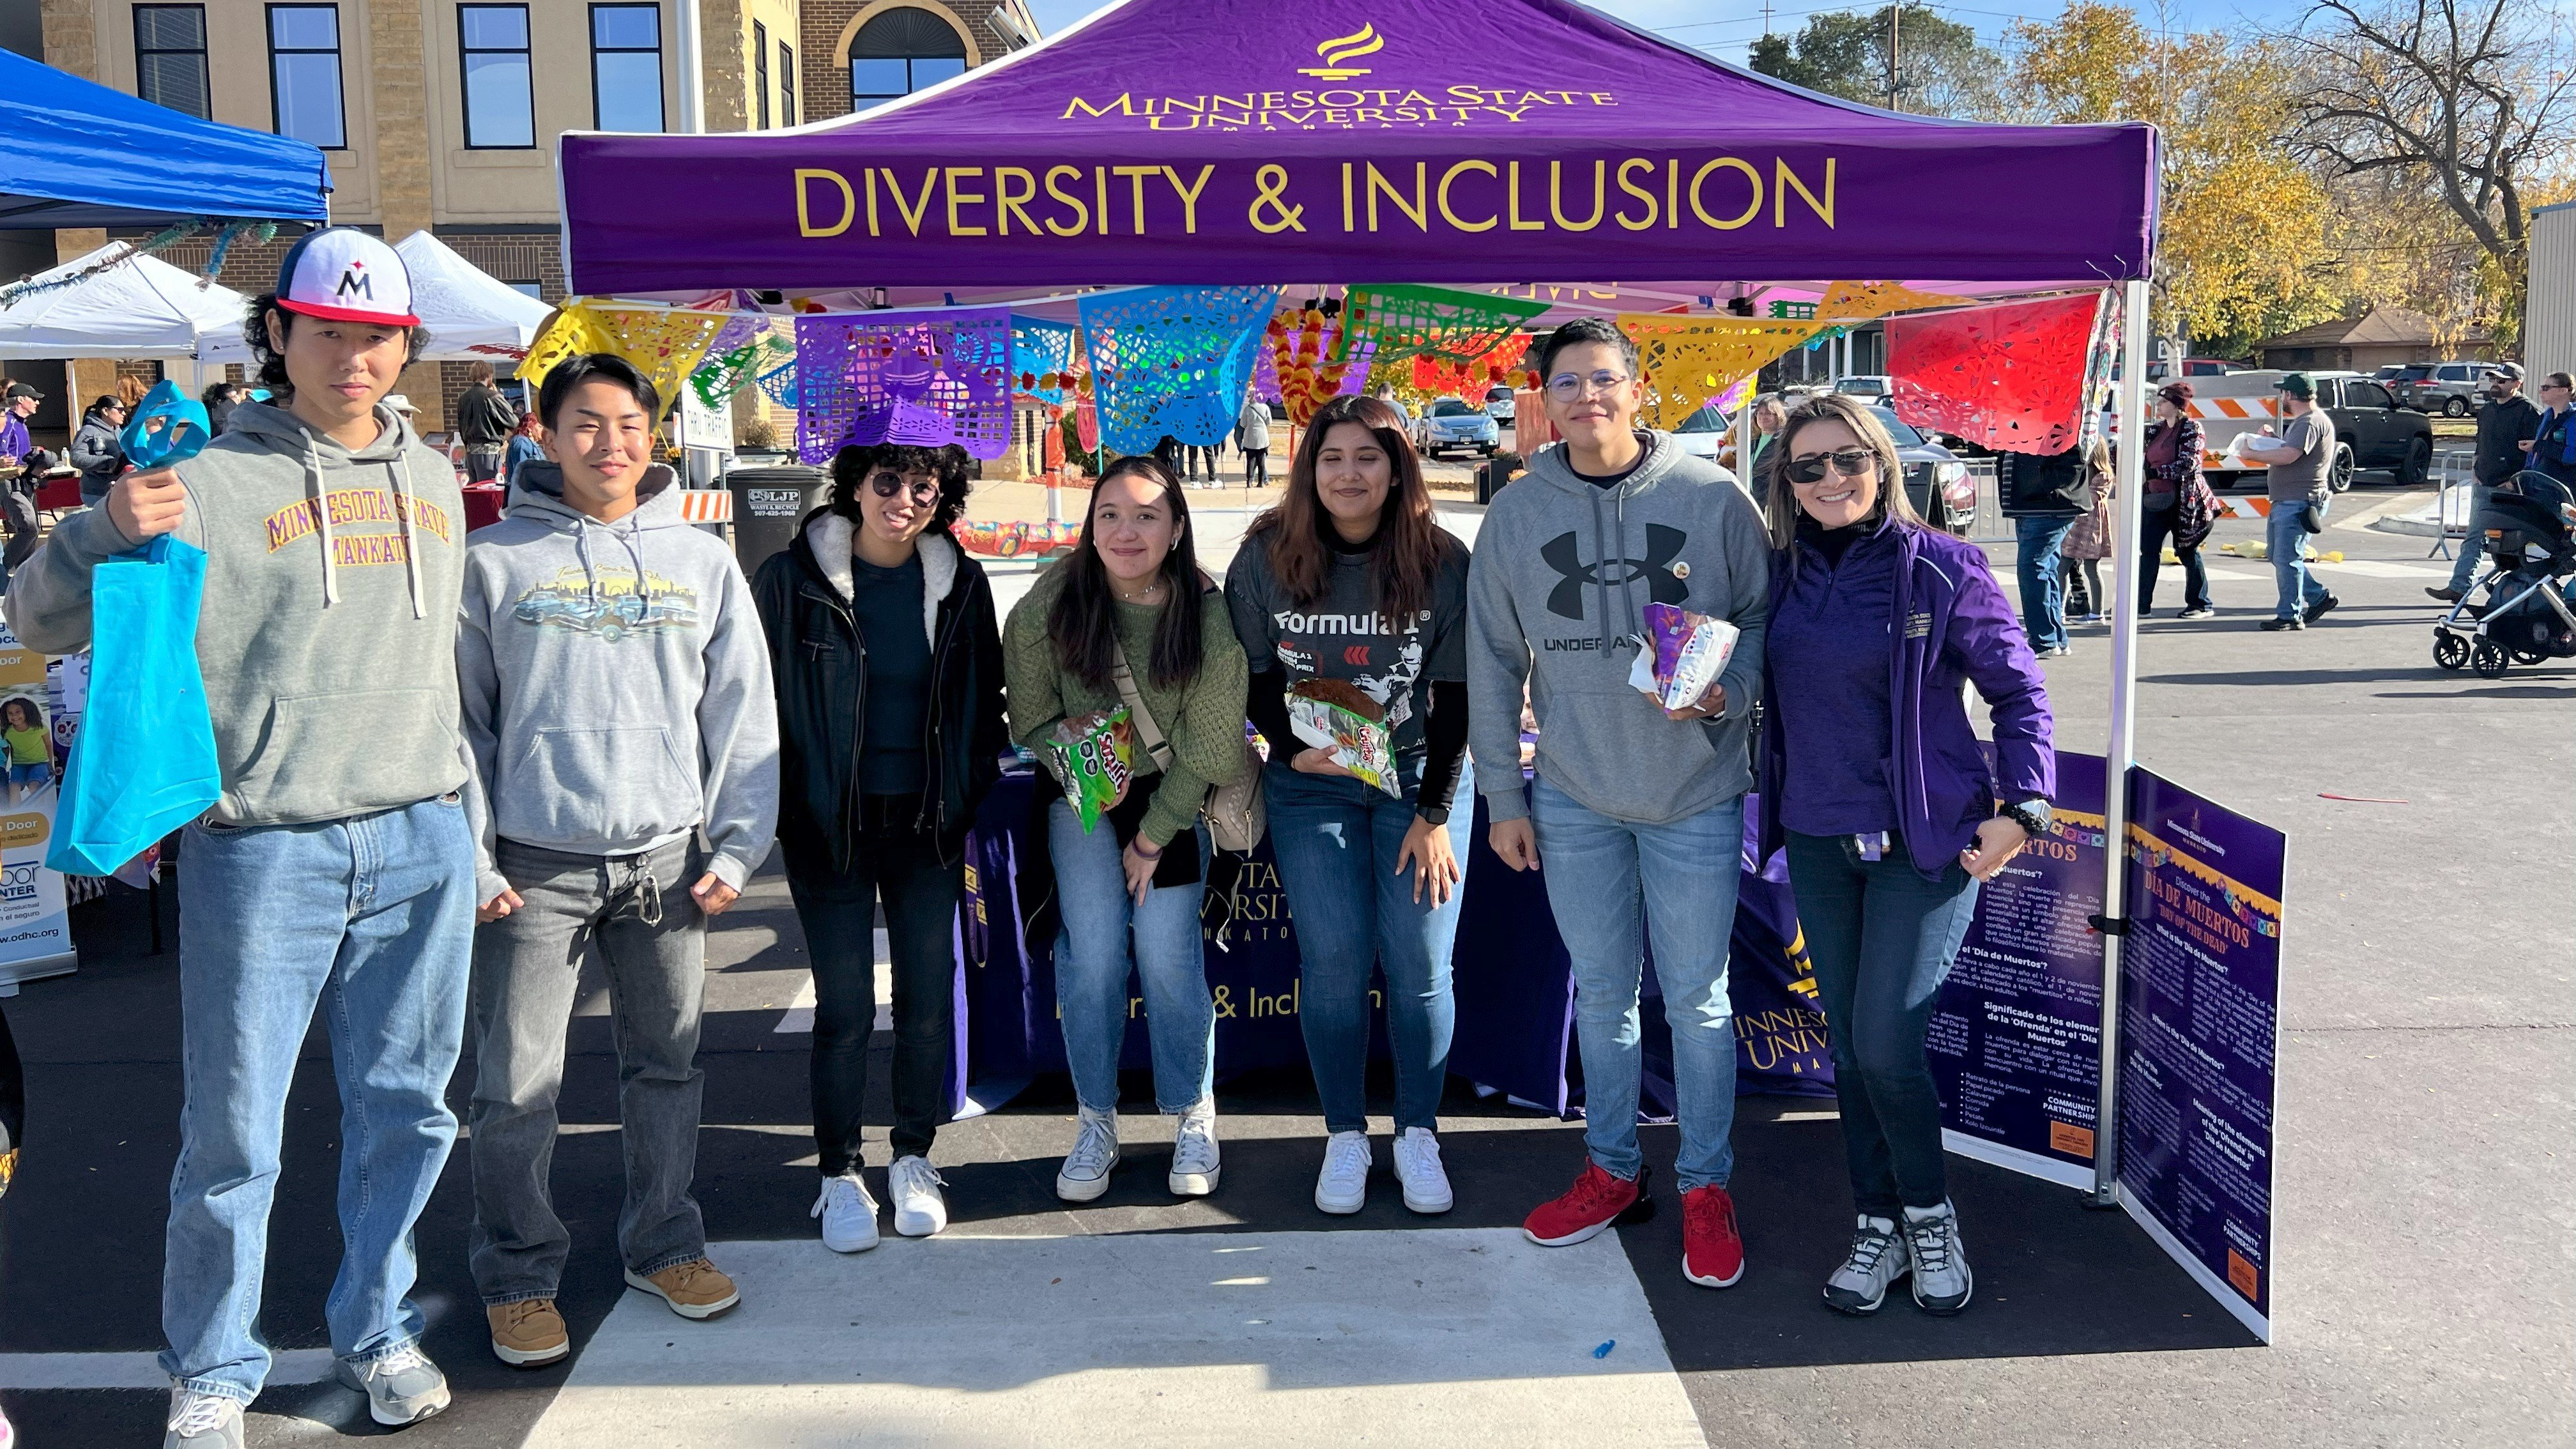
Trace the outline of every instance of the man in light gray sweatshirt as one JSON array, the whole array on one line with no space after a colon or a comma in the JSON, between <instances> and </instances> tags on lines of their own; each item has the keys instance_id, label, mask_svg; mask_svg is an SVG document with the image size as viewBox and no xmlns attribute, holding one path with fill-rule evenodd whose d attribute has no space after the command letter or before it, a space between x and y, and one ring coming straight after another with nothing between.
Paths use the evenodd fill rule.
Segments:
<instances>
[{"instance_id":1,"label":"man in light gray sweatshirt","mask_svg":"<svg viewBox=\"0 0 2576 1449\"><path fill-rule=\"evenodd\" d=\"M627 1281L691 1320L713 1317L739 1302L734 1284L707 1259L702 1215L690 1194L703 1084L694 1062L703 998L705 921L728 907L771 850L778 798L778 731L765 636L747 584L725 543L685 522L673 471L649 460L659 399L652 383L616 355L568 358L547 373L536 402L548 460L521 466L506 519L472 535L455 659L473 775L466 793L479 857L473 995L478 1067L469 1115L476 1209L470 1257L497 1357L520 1368L558 1362L570 1349L555 1300L570 1238L551 1204L548 1180L568 1034L582 959L595 943L606 967L618 1057L627 1185L617 1233Z\"/></svg>"},{"instance_id":2,"label":"man in light gray sweatshirt","mask_svg":"<svg viewBox=\"0 0 2576 1449\"><path fill-rule=\"evenodd\" d=\"M1685 454L1668 434L1637 428L1641 396L1636 345L1610 323L1578 318L1542 340L1534 353L1550 419L1565 440L1532 456L1527 476L1489 506L1470 565L1468 658L1470 741L1494 851L1513 869L1539 870L1572 964L1590 1160L1570 1191L1530 1213L1524 1232L1541 1245L1572 1245L1653 1209L1636 1127L1640 1076L1641 900L1671 1033L1680 1125L1686 1279L1709 1287L1731 1286L1743 1269L1728 1182L1736 1057L1727 980L1748 769L1747 726L1759 691L1768 603L1769 544L1750 498L1718 467ZM1629 682L1647 605L1656 601L1732 622L1743 632L1721 677L1694 706L1668 712ZM1525 688L1539 727L1535 783L1523 794L1519 725Z\"/></svg>"}]
</instances>

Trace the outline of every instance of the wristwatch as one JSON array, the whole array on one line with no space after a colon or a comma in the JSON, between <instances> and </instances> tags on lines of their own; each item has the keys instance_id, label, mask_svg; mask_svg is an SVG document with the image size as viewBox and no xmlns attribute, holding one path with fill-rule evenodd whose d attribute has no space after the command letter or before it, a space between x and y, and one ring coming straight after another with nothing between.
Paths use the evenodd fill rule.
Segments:
<instances>
[{"instance_id":1,"label":"wristwatch","mask_svg":"<svg viewBox=\"0 0 2576 1449\"><path fill-rule=\"evenodd\" d=\"M1417 811L1418 816L1426 822L1436 827L1446 827L1452 810L1447 806L1422 806Z\"/></svg>"},{"instance_id":2,"label":"wristwatch","mask_svg":"<svg viewBox=\"0 0 2576 1449\"><path fill-rule=\"evenodd\" d=\"M2026 834L2034 838L2046 834L2052 819L2051 805L2046 799L2034 799L2007 804L2001 807L1997 813L2001 817L2010 819L2022 827Z\"/></svg>"}]
</instances>

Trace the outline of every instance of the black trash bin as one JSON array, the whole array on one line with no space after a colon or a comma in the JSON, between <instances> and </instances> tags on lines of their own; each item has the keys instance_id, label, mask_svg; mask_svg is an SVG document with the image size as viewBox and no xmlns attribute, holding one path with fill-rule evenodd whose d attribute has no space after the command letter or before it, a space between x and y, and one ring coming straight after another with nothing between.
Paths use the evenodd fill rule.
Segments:
<instances>
[{"instance_id":1,"label":"black trash bin","mask_svg":"<svg viewBox=\"0 0 2576 1449\"><path fill-rule=\"evenodd\" d=\"M819 466L784 465L735 469L724 475L724 484L733 498L733 523L738 561L746 576L753 575L769 557L788 548L800 519L829 501L830 483L827 471Z\"/></svg>"}]
</instances>

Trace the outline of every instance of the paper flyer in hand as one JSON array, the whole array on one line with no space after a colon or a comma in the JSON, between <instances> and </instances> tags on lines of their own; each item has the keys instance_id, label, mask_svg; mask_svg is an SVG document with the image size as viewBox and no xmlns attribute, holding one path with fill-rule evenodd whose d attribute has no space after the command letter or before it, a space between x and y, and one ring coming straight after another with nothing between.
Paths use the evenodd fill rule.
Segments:
<instances>
[{"instance_id":1,"label":"paper flyer in hand","mask_svg":"<svg viewBox=\"0 0 2576 1449\"><path fill-rule=\"evenodd\" d=\"M1399 798L1403 792L1392 749L1391 732L1384 723L1385 709L1361 690L1345 681L1319 680L1304 681L1291 690L1287 700L1293 729L1303 743L1328 751L1334 762L1369 784Z\"/></svg>"},{"instance_id":2,"label":"paper flyer in hand","mask_svg":"<svg viewBox=\"0 0 2576 1449\"><path fill-rule=\"evenodd\" d=\"M1130 711L1124 706L1060 720L1045 743L1050 762L1085 833L1091 832L1107 809L1123 795L1133 778L1134 739Z\"/></svg>"},{"instance_id":3,"label":"paper flyer in hand","mask_svg":"<svg viewBox=\"0 0 2576 1449\"><path fill-rule=\"evenodd\" d=\"M1645 643L1632 667L1630 683L1670 711L1693 706L1719 678L1731 657L1741 632L1731 623L1662 603L1649 603L1644 607Z\"/></svg>"}]
</instances>

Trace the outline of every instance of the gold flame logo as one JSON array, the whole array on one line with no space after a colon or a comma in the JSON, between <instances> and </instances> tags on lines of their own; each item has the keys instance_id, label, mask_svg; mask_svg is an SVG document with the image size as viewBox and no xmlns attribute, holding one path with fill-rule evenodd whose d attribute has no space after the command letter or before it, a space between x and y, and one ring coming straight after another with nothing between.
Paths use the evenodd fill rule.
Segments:
<instances>
[{"instance_id":1,"label":"gold flame logo","mask_svg":"<svg viewBox=\"0 0 2576 1449\"><path fill-rule=\"evenodd\" d=\"M1360 31L1348 36L1331 39L1316 45L1315 52L1324 62L1322 66L1301 68L1300 73L1326 80L1337 81L1346 80L1373 73L1369 68L1348 66L1345 62L1383 50L1384 41L1371 24L1364 24Z\"/></svg>"}]
</instances>

